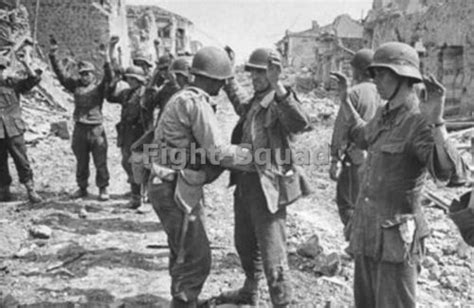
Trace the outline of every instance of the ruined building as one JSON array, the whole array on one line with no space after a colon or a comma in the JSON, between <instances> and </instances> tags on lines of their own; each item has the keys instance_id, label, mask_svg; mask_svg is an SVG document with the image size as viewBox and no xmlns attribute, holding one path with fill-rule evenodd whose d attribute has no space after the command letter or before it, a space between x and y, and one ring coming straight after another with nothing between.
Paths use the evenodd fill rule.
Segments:
<instances>
[{"instance_id":1,"label":"ruined building","mask_svg":"<svg viewBox=\"0 0 474 308\"><path fill-rule=\"evenodd\" d=\"M170 53L176 55L192 54L196 52L196 43L191 40L193 28L193 24L189 19L156 6L127 6L127 18L129 30L129 35L132 45L132 54L139 52L144 52L151 57L155 58L154 40L160 41L159 50L159 54Z\"/></svg>"},{"instance_id":2,"label":"ruined building","mask_svg":"<svg viewBox=\"0 0 474 308\"><path fill-rule=\"evenodd\" d=\"M337 17L331 24L321 27L313 20L312 28L301 32L291 32L287 31L284 37L276 44L284 59L285 64L299 69L305 67L311 70L316 83L328 86L330 78L329 73L334 70L341 70L349 74L349 63L353 53L364 46L363 29L361 22L354 20L348 15L344 14Z\"/></svg>"},{"instance_id":3,"label":"ruined building","mask_svg":"<svg viewBox=\"0 0 474 308\"><path fill-rule=\"evenodd\" d=\"M424 73L433 73L447 87L447 98L446 115L465 115L474 110L474 104L471 100L474 95L474 21L472 17L474 13L474 0L457 0L453 1L439 0L374 0L373 10L369 12L365 22L364 37L375 48L386 41L399 41L407 43L415 47L418 51L422 63L421 67Z\"/></svg>"},{"instance_id":4,"label":"ruined building","mask_svg":"<svg viewBox=\"0 0 474 308\"><path fill-rule=\"evenodd\" d=\"M122 61L127 64L130 57L126 16L125 0L22 0L28 11L30 18L30 26L37 39L40 48L45 55L49 48L49 35L54 35L59 44L60 58L69 57L79 60L86 59L92 61L98 68L102 67L102 57L98 54L101 43L107 45L111 35L118 35L120 39L119 46L122 52Z\"/></svg>"}]
</instances>

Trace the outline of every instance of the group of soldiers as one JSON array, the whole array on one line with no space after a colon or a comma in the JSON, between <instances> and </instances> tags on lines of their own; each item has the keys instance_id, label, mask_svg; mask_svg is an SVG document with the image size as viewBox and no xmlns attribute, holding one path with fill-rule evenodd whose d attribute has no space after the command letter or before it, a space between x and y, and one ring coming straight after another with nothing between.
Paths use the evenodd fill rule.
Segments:
<instances>
[{"instance_id":1,"label":"group of soldiers","mask_svg":"<svg viewBox=\"0 0 474 308\"><path fill-rule=\"evenodd\" d=\"M118 144L122 153L122 164L131 187L131 208L138 208L145 192L168 236L172 307L201 307L210 303L198 299L211 268L211 252L204 221L203 186L213 182L225 169L230 170L231 185L235 185L234 196L234 241L245 277L242 288L223 292L212 299L215 304L231 303L258 306L262 282L265 278L273 307L289 307L294 303L286 249L286 218L288 206L311 192L303 170L295 163L292 153L294 135L307 130L309 121L294 91L282 83L282 67L280 55L272 49L260 48L253 51L245 65L253 85L253 93L246 93L234 77L234 54L231 48L204 47L195 54L190 66L185 59L173 59L168 55L160 56L153 71L153 63L145 58L135 58L133 65L123 70L115 56L118 37L110 40L108 50L103 50L104 78L96 81L95 67L90 62L78 62L79 77L70 76L57 61L57 41L51 39L50 60L61 84L74 95L74 128L72 148L77 161L76 176L78 188L73 197L85 197L88 193L89 161L91 153L97 172L96 180L100 200L108 200L107 141L103 125L102 105L105 100L122 105L121 119L117 126ZM355 261L354 294L356 307L416 307L416 281L429 230L421 208L422 191L427 171L433 178L459 185L467 179L467 167L448 138L443 117L445 89L435 78L421 76L417 51L405 43L389 42L374 51L364 49L357 52L352 59L353 85L349 86L348 78L340 72L332 73L339 85L340 109L337 116L331 146L330 177L338 182L336 199L346 238L349 242L348 252ZM32 202L42 201L34 189L23 137L24 127L19 108L19 95L30 89L40 81L40 73L31 69L29 51L22 59L27 77L19 81L4 77L3 73L8 64L5 58L0 59L0 91L6 94L0 98L0 198L8 201L11 179L8 174L7 151L11 154ZM230 140L223 140L216 116L216 103L212 100L223 89L239 118ZM466 211L474 215L474 202L467 196L457 203L455 221L463 220L463 228L467 230ZM131 156L141 152L146 175L139 181L132 170ZM262 149L269 150L270 155L265 161L254 156ZM175 159L176 150L184 150L185 164ZM153 156L146 148L155 145Z\"/></svg>"}]
</instances>

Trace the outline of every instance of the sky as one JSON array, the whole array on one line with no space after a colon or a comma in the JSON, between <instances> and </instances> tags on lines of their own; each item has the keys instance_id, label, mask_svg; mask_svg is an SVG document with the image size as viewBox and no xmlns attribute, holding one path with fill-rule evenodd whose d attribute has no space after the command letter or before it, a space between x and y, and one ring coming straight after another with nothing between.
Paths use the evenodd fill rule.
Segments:
<instances>
[{"instance_id":1,"label":"sky","mask_svg":"<svg viewBox=\"0 0 474 308\"><path fill-rule=\"evenodd\" d=\"M197 39L207 45L221 46L230 45L235 51L238 59L245 59L257 47L273 47L276 42L283 37L286 30L295 31L310 29L312 20L316 20L322 26L329 24L340 14L347 14L356 19L365 16L372 6L373 0L239 0L126 0L128 4L137 4L156 5L181 15L191 20L194 24L194 29Z\"/></svg>"}]
</instances>

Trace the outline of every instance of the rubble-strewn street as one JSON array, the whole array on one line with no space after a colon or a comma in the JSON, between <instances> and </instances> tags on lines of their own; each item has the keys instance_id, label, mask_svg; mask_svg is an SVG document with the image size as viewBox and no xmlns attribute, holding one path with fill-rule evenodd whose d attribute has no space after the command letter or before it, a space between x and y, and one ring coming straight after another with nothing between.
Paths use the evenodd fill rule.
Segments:
<instances>
[{"instance_id":1,"label":"rubble-strewn street","mask_svg":"<svg viewBox=\"0 0 474 308\"><path fill-rule=\"evenodd\" d=\"M89 199L71 200L67 194L74 189L74 159L70 147L70 142L48 134L49 123L67 119L72 105L66 104L68 111L51 115L28 107L35 104L36 100L26 103L25 114L30 128L28 154L32 157L39 193L48 199L39 205L33 205L20 201L26 199L24 189L15 184L14 191L17 201L2 204L0 226L1 230L0 249L0 289L4 307L17 307L12 303L19 303L25 307L166 307L169 302L169 283L166 238L158 219L148 203L136 211L122 209L129 199L125 196L128 188L124 172L119 167L119 151L114 144L116 135L114 128L120 109L110 104L105 104L106 126L110 144L111 200L107 202L96 201L96 190ZM347 246L342 237L342 225L339 220L334 201L334 184L327 176L327 160L305 167L315 191L311 197L301 200L290 208L288 223L290 266L296 294L295 299L299 304L327 307L351 307L353 263L343 250ZM419 281L419 307L468 307L468 303L473 301L472 278L472 250L461 241L457 230L440 209L426 208L433 232L427 243L427 257L423 264ZM231 189L227 188L228 174L226 173L206 190L206 223L212 246L213 265L211 274L205 286L203 297L215 296L222 290L237 287L241 284L241 271L231 235L233 231L232 196ZM323 119L315 118L313 130L298 136L298 148L308 147L314 151L326 151L335 109L331 108L329 115ZM236 120L228 100L220 96L218 114L223 129L228 135ZM306 94L303 107L312 115L317 115L328 102ZM315 257L311 259L300 255L303 243L310 238L309 245ZM449 197L456 192L449 190Z\"/></svg>"},{"instance_id":2,"label":"rubble-strewn street","mask_svg":"<svg viewBox=\"0 0 474 308\"><path fill-rule=\"evenodd\" d=\"M229 29L228 37L217 38L200 28L194 17L157 6L154 1L120 0L0 0L0 201L0 238L0 308L106 308L199 307L196 295L209 307L284 307L337 307L382 308L412 303L419 307L474 307L474 247L468 233L474 220L473 188L474 142L473 104L474 38L471 4L468 0L374 0L360 19L349 8L349 0L328 15L334 21L307 19L304 11L292 16L286 1L269 1L267 8L254 1L245 13L229 2L224 15L217 3L209 1L206 27ZM239 45L246 35L273 40L274 49ZM272 23L252 23L253 19L274 19L290 27L284 31ZM148 164L145 159L150 142L159 147ZM292 26L301 20L312 27L299 32ZM280 150L294 150L289 161L283 163ZM271 153L263 164L257 161L260 149ZM229 169L212 182L217 165ZM240 91L239 84L253 97L249 101ZM208 239L213 260L208 277L209 261ZM179 154L185 154L181 166L176 165ZM204 206L204 219L198 214L201 202ZM205 48L201 38L214 42ZM238 53L252 47L250 55ZM151 182L149 193L142 183ZM232 27L240 14L240 25ZM428 223L426 227L420 206Z\"/></svg>"}]
</instances>

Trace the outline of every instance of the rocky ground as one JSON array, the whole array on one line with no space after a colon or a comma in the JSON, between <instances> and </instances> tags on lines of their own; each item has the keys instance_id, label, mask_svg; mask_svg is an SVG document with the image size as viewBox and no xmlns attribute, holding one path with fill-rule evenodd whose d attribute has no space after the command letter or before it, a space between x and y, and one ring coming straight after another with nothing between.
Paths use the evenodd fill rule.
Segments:
<instances>
[{"instance_id":1,"label":"rocky ground","mask_svg":"<svg viewBox=\"0 0 474 308\"><path fill-rule=\"evenodd\" d=\"M71 105L65 104L67 111L44 112L50 106L34 105L33 100L26 103L25 115L30 127L27 137L30 142L28 152L32 162L39 191L46 201L38 205L27 204L24 188L15 183L13 190L17 201L0 205L0 307L151 307L169 307L169 281L167 263L166 237L158 220L150 205L146 203L138 212L126 209L128 186L121 166L114 128L119 116L119 107L105 104L106 128L109 141L109 166L111 174L110 202L98 202L93 171L90 183L92 195L87 199L71 200L68 194L75 189L75 161L70 148L70 140L64 140L49 133L50 122L67 120L71 130ZM297 147L311 150L318 158L305 168L315 192L289 208L288 225L288 248L292 278L295 288L295 306L302 307L352 307L352 262L344 252L345 244L334 200L335 185L327 176L328 144L336 106L329 100L307 93L302 95L305 108L311 116L314 125L313 130L298 136ZM473 251L463 244L453 224L440 209L427 206L426 210L434 235L427 241L427 257L424 262L419 281L419 307L474 307L473 272ZM220 291L240 287L243 277L233 243L232 189L227 187L228 177L226 173L206 189L206 210L208 234L213 246L213 260L212 271L203 291L203 298L217 295ZM218 114L224 133L229 134L236 120L229 103L221 96ZM313 245L318 235L321 250L316 258L301 257L299 246L309 240ZM467 189L445 190L430 184L430 188L448 197L453 197ZM262 307L268 306L268 295L263 287Z\"/></svg>"}]
</instances>

